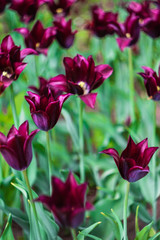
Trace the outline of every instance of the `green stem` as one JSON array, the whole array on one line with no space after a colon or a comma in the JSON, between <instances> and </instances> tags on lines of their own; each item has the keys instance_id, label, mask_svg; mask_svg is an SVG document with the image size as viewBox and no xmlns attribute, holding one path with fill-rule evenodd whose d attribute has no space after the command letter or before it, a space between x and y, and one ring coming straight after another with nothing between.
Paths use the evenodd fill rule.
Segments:
<instances>
[{"instance_id":1,"label":"green stem","mask_svg":"<svg viewBox=\"0 0 160 240\"><path fill-rule=\"evenodd\" d=\"M132 122L136 121L135 120L135 112L134 97L134 83L133 70L133 66L132 53L132 49L130 48L128 48L128 55L129 71L129 81L130 97L130 113Z\"/></svg>"},{"instance_id":2,"label":"green stem","mask_svg":"<svg viewBox=\"0 0 160 240\"><path fill-rule=\"evenodd\" d=\"M155 154L152 159L152 171L154 182L154 200L152 204L153 212L153 218L154 224L156 224L157 214L157 199L156 201L157 193L158 181L156 171L156 159ZM151 144L155 145L156 141L156 103L157 102L153 101L152 102L154 106L153 107L153 134L152 138L153 143Z\"/></svg>"},{"instance_id":3,"label":"green stem","mask_svg":"<svg viewBox=\"0 0 160 240\"><path fill-rule=\"evenodd\" d=\"M83 103L81 99L79 97L79 139L80 155L80 174L81 182L84 182L85 181L85 177L84 162L84 158L83 154L84 148L83 130Z\"/></svg>"},{"instance_id":4,"label":"green stem","mask_svg":"<svg viewBox=\"0 0 160 240\"><path fill-rule=\"evenodd\" d=\"M72 228L70 229L72 237L73 240L77 240L76 232L75 229Z\"/></svg>"},{"instance_id":5,"label":"green stem","mask_svg":"<svg viewBox=\"0 0 160 240\"><path fill-rule=\"evenodd\" d=\"M50 195L52 191L51 181L52 171L52 166L51 168L52 164L51 165L52 161L50 147L50 142L49 131L47 131L46 134L47 148L48 163L48 167L49 177L49 181Z\"/></svg>"},{"instance_id":6,"label":"green stem","mask_svg":"<svg viewBox=\"0 0 160 240\"><path fill-rule=\"evenodd\" d=\"M17 129L19 125L18 122L18 117L16 109L15 101L14 97L14 93L12 83L10 86L10 101L13 117L15 126Z\"/></svg>"},{"instance_id":7,"label":"green stem","mask_svg":"<svg viewBox=\"0 0 160 240\"><path fill-rule=\"evenodd\" d=\"M124 206L123 219L124 233L124 240L127 240L128 239L127 234L127 216L128 202L129 191L130 187L130 183L128 181L126 185L126 190L124 202Z\"/></svg>"},{"instance_id":8,"label":"green stem","mask_svg":"<svg viewBox=\"0 0 160 240\"><path fill-rule=\"evenodd\" d=\"M33 211L33 212L35 219L36 224L38 233L39 233L39 236L37 236L37 239L41 239L40 236L40 230L39 226L37 213L34 201L33 202L33 197L31 188L27 174L26 168L24 171L23 169L23 175L28 189L29 197Z\"/></svg>"}]
</instances>

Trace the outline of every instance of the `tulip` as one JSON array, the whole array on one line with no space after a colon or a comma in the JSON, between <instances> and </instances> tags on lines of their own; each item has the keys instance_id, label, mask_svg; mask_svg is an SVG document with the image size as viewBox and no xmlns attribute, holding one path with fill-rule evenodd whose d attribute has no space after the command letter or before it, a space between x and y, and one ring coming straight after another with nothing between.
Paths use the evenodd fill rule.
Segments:
<instances>
[{"instance_id":1,"label":"tulip","mask_svg":"<svg viewBox=\"0 0 160 240\"><path fill-rule=\"evenodd\" d=\"M55 21L53 23L57 30L56 34L56 38L58 42L61 46L61 47L66 48L66 49L71 47L73 43L75 36L75 35L77 32L78 31L73 31L73 33L71 28L72 20L66 21L64 17L57 17Z\"/></svg>"},{"instance_id":2,"label":"tulip","mask_svg":"<svg viewBox=\"0 0 160 240\"><path fill-rule=\"evenodd\" d=\"M143 77L145 86L147 91L147 93L150 99L152 99L156 101L159 101L160 100L160 65L159 68L159 74L158 74L159 76L157 76L156 72L152 69L148 67L143 66L142 68L146 71L143 73L137 73Z\"/></svg>"},{"instance_id":3,"label":"tulip","mask_svg":"<svg viewBox=\"0 0 160 240\"><path fill-rule=\"evenodd\" d=\"M21 21L26 22L24 23L28 23L32 21L35 17L39 7L44 3L47 1L45 0L12 0L12 2L10 8L16 11L20 16Z\"/></svg>"},{"instance_id":4,"label":"tulip","mask_svg":"<svg viewBox=\"0 0 160 240\"><path fill-rule=\"evenodd\" d=\"M147 175L149 173L149 169L148 165L152 156L158 148L159 147L148 147L148 140L147 138L143 140L137 144L135 144L131 137L129 137L127 146L120 156L116 150L112 148L107 149L102 151L101 153L104 153L113 157L122 178L123 178L129 182L135 182L140 179Z\"/></svg>"},{"instance_id":5,"label":"tulip","mask_svg":"<svg viewBox=\"0 0 160 240\"><path fill-rule=\"evenodd\" d=\"M87 27L87 29L91 30L95 35L99 37L103 37L107 35L111 35L118 31L119 27L117 20L118 16L118 13L106 12L102 9L96 5L92 7L92 21Z\"/></svg>"},{"instance_id":6,"label":"tulip","mask_svg":"<svg viewBox=\"0 0 160 240\"><path fill-rule=\"evenodd\" d=\"M52 195L50 196L42 195L38 198L35 200L41 202L44 204L51 210L54 216L56 221L60 226L65 227L76 228L83 222L84 216L86 210L90 210L94 207L88 202L86 202L85 198L87 186L87 183L85 183L78 185L75 179L73 174L70 172L66 181L66 182L61 181L60 179L56 177L52 177Z\"/></svg>"},{"instance_id":7,"label":"tulip","mask_svg":"<svg viewBox=\"0 0 160 240\"><path fill-rule=\"evenodd\" d=\"M48 3L47 1L50 10L54 15L63 14L63 15L67 15L69 12L71 5L77 1L75 0L57 0L59 1L53 0L48 0Z\"/></svg>"},{"instance_id":8,"label":"tulip","mask_svg":"<svg viewBox=\"0 0 160 240\"><path fill-rule=\"evenodd\" d=\"M134 14L133 13L140 18L140 22L143 21L141 20L147 18L150 14L150 1L145 1L141 3L136 2L132 1L133 2L130 2L127 8L127 10L130 14Z\"/></svg>"},{"instance_id":9,"label":"tulip","mask_svg":"<svg viewBox=\"0 0 160 240\"><path fill-rule=\"evenodd\" d=\"M44 28L41 22L38 20L33 27L31 31L30 31L26 28L19 28L14 30L21 34L22 34L25 40L26 47L34 49L39 53L43 53L43 54L47 55L48 48L51 44L54 39L56 34L56 30L54 27L50 27L45 29Z\"/></svg>"},{"instance_id":10,"label":"tulip","mask_svg":"<svg viewBox=\"0 0 160 240\"><path fill-rule=\"evenodd\" d=\"M48 130L53 128L57 122L60 116L62 106L65 101L70 95L70 94L61 95L56 98L52 93L50 89L48 89L48 94L46 95L42 95L42 96L35 93L29 92L28 93L29 96L25 96L26 101L28 102L30 106L30 110L32 118L34 122L38 128L44 131L48 131Z\"/></svg>"},{"instance_id":11,"label":"tulip","mask_svg":"<svg viewBox=\"0 0 160 240\"><path fill-rule=\"evenodd\" d=\"M96 66L92 57L93 56L89 56L87 59L80 55L76 55L73 59L69 57L65 57L64 59L64 63L66 74L66 76L62 75L58 75L57 77L52 78L49 85L54 89L58 89L64 91L74 94L78 94L82 101L90 107L93 108L95 104L97 93L91 93L91 91L99 87L104 81L107 78L112 74L113 70L110 66L105 64Z\"/></svg>"},{"instance_id":12,"label":"tulip","mask_svg":"<svg viewBox=\"0 0 160 240\"><path fill-rule=\"evenodd\" d=\"M20 51L20 47L16 46L13 41L12 37L8 35L2 41L0 51L0 95L13 81L17 80L17 79L22 71L23 71L27 64L23 62L22 62L25 57L30 54L37 54L35 50L28 48L21 50Z\"/></svg>"},{"instance_id":13,"label":"tulip","mask_svg":"<svg viewBox=\"0 0 160 240\"><path fill-rule=\"evenodd\" d=\"M31 145L33 138L39 130L33 130L29 136L29 125L28 121L25 121L25 122L21 124L18 130L13 125L10 130L7 136L7 137L2 133L0 131L0 151L3 157L8 164L13 168L17 170L21 171L25 169L30 165L32 158L32 145Z\"/></svg>"},{"instance_id":14,"label":"tulip","mask_svg":"<svg viewBox=\"0 0 160 240\"><path fill-rule=\"evenodd\" d=\"M119 31L117 33L119 36L120 37L116 39L119 47L121 50L122 51L127 47L129 47L137 43L137 42L139 38L140 32L139 17L134 15L135 14L130 14L132 15L128 16L124 23L120 23L119 26Z\"/></svg>"}]
</instances>

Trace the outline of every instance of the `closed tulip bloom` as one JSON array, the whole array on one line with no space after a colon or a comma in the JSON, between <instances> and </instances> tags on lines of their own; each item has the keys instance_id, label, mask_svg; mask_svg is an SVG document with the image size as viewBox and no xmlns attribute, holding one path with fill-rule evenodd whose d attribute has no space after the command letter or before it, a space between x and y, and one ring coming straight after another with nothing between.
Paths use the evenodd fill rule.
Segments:
<instances>
[{"instance_id":1,"label":"closed tulip bloom","mask_svg":"<svg viewBox=\"0 0 160 240\"><path fill-rule=\"evenodd\" d=\"M68 14L70 9L72 5L72 4L76 2L76 0L49 0L47 1L50 11L55 15L61 14L62 15L66 15Z\"/></svg>"},{"instance_id":2,"label":"closed tulip bloom","mask_svg":"<svg viewBox=\"0 0 160 240\"><path fill-rule=\"evenodd\" d=\"M75 33L76 35L77 31L74 31L72 32L71 24L72 26L72 20L66 21L64 17L57 17L55 21L53 23L56 28L57 32L56 30L56 38L61 47L68 49L69 48L72 46L75 38Z\"/></svg>"},{"instance_id":3,"label":"closed tulip bloom","mask_svg":"<svg viewBox=\"0 0 160 240\"><path fill-rule=\"evenodd\" d=\"M51 79L50 84L50 86L56 89L57 89L74 94L78 94L78 95L84 103L88 105L89 107L94 108L96 99L97 93L91 93L91 91L99 87L104 81L106 79L112 74L113 70L110 66L106 64L95 66L94 60L93 60L92 56L89 56L86 60L86 58L80 55L76 55L73 59L69 57L65 57L64 59L64 63L66 75L60 75Z\"/></svg>"},{"instance_id":4,"label":"closed tulip bloom","mask_svg":"<svg viewBox=\"0 0 160 240\"><path fill-rule=\"evenodd\" d=\"M30 165L32 158L32 145L31 145L33 138L39 130L36 130L32 131L29 135L29 125L28 121L25 121L25 122L21 124L18 130L13 126L11 128L7 136L7 137L2 133L0 131L0 151L3 157L8 164L13 168L17 170L21 171L25 169Z\"/></svg>"},{"instance_id":5,"label":"closed tulip bloom","mask_svg":"<svg viewBox=\"0 0 160 240\"><path fill-rule=\"evenodd\" d=\"M160 66L159 69L158 75L157 77L157 73L152 69L148 67L143 66L142 68L143 68L145 72L139 73L138 74L142 76L144 80L145 88L146 86L147 93L150 99L152 99L156 101L159 101L160 99Z\"/></svg>"},{"instance_id":6,"label":"closed tulip bloom","mask_svg":"<svg viewBox=\"0 0 160 240\"><path fill-rule=\"evenodd\" d=\"M47 55L48 48L51 44L54 39L56 34L56 30L54 27L50 27L45 29L40 21L38 20L33 27L31 31L30 31L26 28L19 28L14 30L21 34L22 34L25 40L26 47L34 49L39 53L41 53Z\"/></svg>"},{"instance_id":7,"label":"closed tulip bloom","mask_svg":"<svg viewBox=\"0 0 160 240\"><path fill-rule=\"evenodd\" d=\"M116 39L118 44L118 45L121 51L123 51L126 47L130 47L137 43L137 42L139 38L140 32L139 17L134 15L135 14L131 14L131 15L127 17L124 23L121 23L119 24L120 30L116 33L120 36Z\"/></svg>"},{"instance_id":8,"label":"closed tulip bloom","mask_svg":"<svg viewBox=\"0 0 160 240\"><path fill-rule=\"evenodd\" d=\"M60 179L56 177L52 177L52 194L51 196L41 195L36 201L42 202L44 204L51 210L55 218L55 220L61 227L65 227L76 228L82 223L84 219L85 211L93 209L93 205L88 202L86 202L86 197L87 183L85 183L78 185L72 173L70 172L66 181L66 182L61 181Z\"/></svg>"},{"instance_id":9,"label":"closed tulip bloom","mask_svg":"<svg viewBox=\"0 0 160 240\"><path fill-rule=\"evenodd\" d=\"M17 79L22 71L23 71L27 64L23 62L22 62L25 57L30 54L37 54L35 50L28 48L21 50L20 51L20 47L16 46L13 41L12 37L8 35L2 41L0 51L0 94L4 93L3 92L13 81L17 80Z\"/></svg>"},{"instance_id":10,"label":"closed tulip bloom","mask_svg":"<svg viewBox=\"0 0 160 240\"><path fill-rule=\"evenodd\" d=\"M127 146L120 156L116 150L112 148L107 149L102 151L101 153L104 153L113 157L122 178L123 178L129 182L135 182L140 179L147 175L149 173L149 169L148 165L153 155L158 148L159 147L148 147L148 140L147 138L143 140L137 144L135 144L131 137L129 137Z\"/></svg>"},{"instance_id":11,"label":"closed tulip bloom","mask_svg":"<svg viewBox=\"0 0 160 240\"><path fill-rule=\"evenodd\" d=\"M34 19L39 8L42 4L46 2L46 0L12 0L12 2L10 8L16 11L20 16L21 21L26 22L24 23L28 23L34 20Z\"/></svg>"},{"instance_id":12,"label":"closed tulip bloom","mask_svg":"<svg viewBox=\"0 0 160 240\"><path fill-rule=\"evenodd\" d=\"M119 28L118 21L117 23L118 13L106 12L102 9L96 5L94 6L93 6L91 10L92 12L92 22L88 24L87 29L91 30L95 35L99 37L103 37L107 35L111 35L117 32Z\"/></svg>"},{"instance_id":13,"label":"closed tulip bloom","mask_svg":"<svg viewBox=\"0 0 160 240\"><path fill-rule=\"evenodd\" d=\"M35 93L29 92L28 93L29 96L25 96L26 101L28 102L30 106L30 110L32 118L34 122L38 128L44 131L47 131L53 128L57 122L60 116L62 106L65 101L70 95L70 94L61 95L57 97L55 97L52 93L50 89L48 89L48 94L46 95L39 95Z\"/></svg>"}]
</instances>

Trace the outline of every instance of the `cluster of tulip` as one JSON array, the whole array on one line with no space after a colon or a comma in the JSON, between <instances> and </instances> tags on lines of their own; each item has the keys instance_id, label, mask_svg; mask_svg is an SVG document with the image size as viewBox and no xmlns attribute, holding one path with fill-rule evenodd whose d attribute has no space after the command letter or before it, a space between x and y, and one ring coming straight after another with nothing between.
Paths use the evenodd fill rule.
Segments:
<instances>
[{"instance_id":1,"label":"cluster of tulip","mask_svg":"<svg viewBox=\"0 0 160 240\"><path fill-rule=\"evenodd\" d=\"M35 207L35 201L44 203L52 212L57 223L62 227L67 227L72 230L73 238L76 239L74 229L80 226L84 219L85 211L93 209L93 205L86 200L87 183L85 182L85 175L83 154L84 142L83 144L82 112L84 104L93 109L95 106L97 93L91 91L100 87L106 79L112 75L113 68L106 64L96 65L91 55L87 58L79 54L74 57L64 57L63 62L65 70L65 74L61 74L53 77L48 80L39 76L39 88L33 86L29 86L30 90L25 98L30 108L31 117L38 129L33 131L29 135L29 122L25 121L18 127L18 120L14 122L16 126L12 126L7 136L0 132L0 152L8 164L14 169L23 172L35 216L36 224L39 229L38 214ZM36 14L39 8L42 4L46 4L54 16L53 26L44 28L40 20L36 21L31 31L26 27L14 29L24 37L26 48L21 51L21 47L17 46L10 35L6 36L2 41L0 49L0 95L10 87L13 92L12 85L18 78L21 73L27 65L23 60L28 55L38 55L43 54L47 56L48 48L56 38L61 47L69 49L72 45L77 31L72 31L71 25L73 20L66 21L65 17L69 14L70 8L77 0L34 0L30 1L24 0L19 1L15 0L9 0L0 2L0 13L5 10L6 4L11 9L17 12L20 16L21 21L27 24L35 19ZM32 160L32 142L33 138L40 130L45 131L48 137L48 131L52 129L58 121L62 110L63 104L71 95L77 95L80 99L80 131L79 135L80 141L80 168L81 184L77 183L72 172L70 172L66 181L64 182L57 177L52 176L52 170L50 166L50 153L48 152L49 179L50 189L52 185L52 192L51 196L41 195L33 201L32 192L28 183L26 171ZM136 44L142 31L152 38L156 38L160 36L160 6L159 1L146 1L141 3L131 2L125 7L129 14L124 23L118 23L118 13L106 12L97 5L92 7L92 20L85 28L100 38L110 35L118 34L117 42L119 47L122 51L127 47L131 47ZM100 152L113 157L122 178L130 182L135 182L146 176L149 172L149 162L158 147L148 147L148 140L147 138L136 144L129 135L127 147L119 156L118 152L113 147ZM138 73L143 77L149 98L157 101L160 100L160 78L155 71L148 67L143 67L145 73ZM124 240L127 240L127 234L126 225L127 217L125 213L124 220ZM127 208L127 200L125 203L125 212ZM12 113L16 113L15 108ZM132 103L135 100L131 98Z\"/></svg>"}]
</instances>

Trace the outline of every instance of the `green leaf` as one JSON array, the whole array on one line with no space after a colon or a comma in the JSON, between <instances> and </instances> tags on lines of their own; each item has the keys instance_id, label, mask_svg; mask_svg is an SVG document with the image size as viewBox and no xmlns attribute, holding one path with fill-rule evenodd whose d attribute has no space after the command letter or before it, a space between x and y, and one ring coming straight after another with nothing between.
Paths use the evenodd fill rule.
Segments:
<instances>
[{"instance_id":1,"label":"green leaf","mask_svg":"<svg viewBox=\"0 0 160 240\"><path fill-rule=\"evenodd\" d=\"M11 226L12 224L12 217L10 213L8 219L8 220L6 224L5 228L1 237L0 240L7 240L7 239L11 240L15 240L13 235Z\"/></svg>"},{"instance_id":2,"label":"green leaf","mask_svg":"<svg viewBox=\"0 0 160 240\"><path fill-rule=\"evenodd\" d=\"M141 231L137 233L135 240L143 240L141 239L145 240L148 240L149 234L152 227L153 222L151 222L151 223L144 227Z\"/></svg>"},{"instance_id":3,"label":"green leaf","mask_svg":"<svg viewBox=\"0 0 160 240\"><path fill-rule=\"evenodd\" d=\"M28 198L28 196L27 192L25 188L19 184L18 184L11 182L11 186L12 185L20 191L21 191L21 193L25 196L23 197Z\"/></svg>"},{"instance_id":4,"label":"green leaf","mask_svg":"<svg viewBox=\"0 0 160 240\"><path fill-rule=\"evenodd\" d=\"M139 204L136 209L136 213L135 222L135 226L136 236L139 231L138 217Z\"/></svg>"},{"instance_id":5,"label":"green leaf","mask_svg":"<svg viewBox=\"0 0 160 240\"><path fill-rule=\"evenodd\" d=\"M101 222L99 222L92 224L92 225L85 229L80 232L77 237L77 240L84 240L85 238L83 237L87 236L88 236L88 235L94 228L98 226Z\"/></svg>"},{"instance_id":6,"label":"green leaf","mask_svg":"<svg viewBox=\"0 0 160 240\"><path fill-rule=\"evenodd\" d=\"M153 240L157 238L159 235L160 237L160 232L158 232L158 233L153 236L154 237L149 238L149 240Z\"/></svg>"},{"instance_id":7,"label":"green leaf","mask_svg":"<svg viewBox=\"0 0 160 240\"><path fill-rule=\"evenodd\" d=\"M113 227L113 231L115 236L117 240L122 240L123 238L123 229L122 224L120 220L113 210L114 209L111 209L112 213L112 215L110 214L106 214L102 212L101 213L104 217L110 221Z\"/></svg>"}]
</instances>

